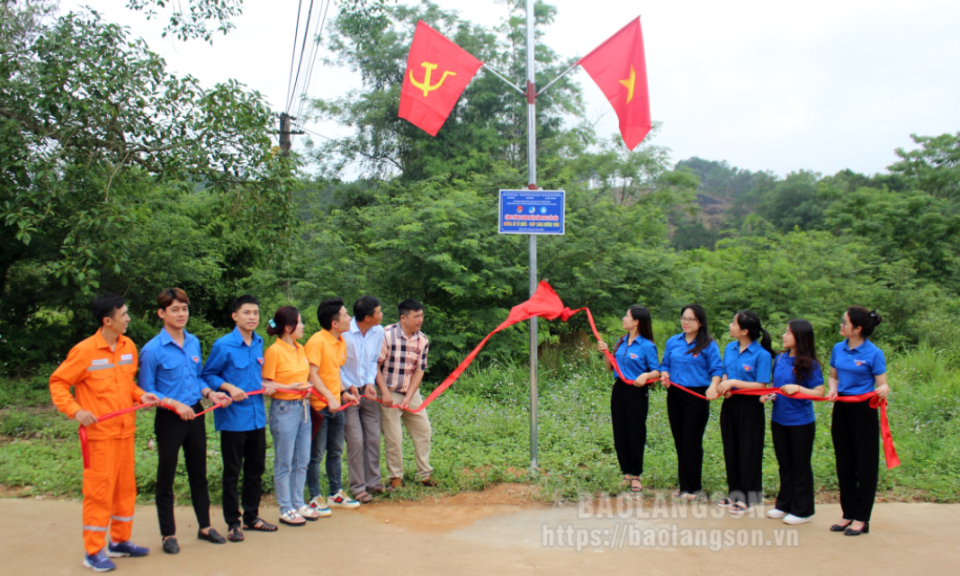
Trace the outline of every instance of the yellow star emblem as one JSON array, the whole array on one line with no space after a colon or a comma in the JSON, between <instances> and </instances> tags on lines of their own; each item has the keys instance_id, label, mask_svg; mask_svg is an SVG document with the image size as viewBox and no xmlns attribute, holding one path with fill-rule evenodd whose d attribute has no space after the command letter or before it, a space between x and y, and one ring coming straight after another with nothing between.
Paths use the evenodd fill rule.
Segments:
<instances>
[{"instance_id":1,"label":"yellow star emblem","mask_svg":"<svg viewBox=\"0 0 960 576\"><path fill-rule=\"evenodd\" d=\"M636 76L634 67L631 64L630 69L630 75L628 79L619 80L619 82L627 88L628 92L627 96L626 103L630 103L633 97L634 93L634 89Z\"/></svg>"}]
</instances>

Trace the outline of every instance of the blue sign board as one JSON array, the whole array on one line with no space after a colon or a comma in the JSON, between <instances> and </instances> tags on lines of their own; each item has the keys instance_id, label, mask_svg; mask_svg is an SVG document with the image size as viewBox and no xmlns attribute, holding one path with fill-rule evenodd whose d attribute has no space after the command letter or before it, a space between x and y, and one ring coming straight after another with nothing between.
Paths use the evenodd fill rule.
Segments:
<instances>
[{"instance_id":1,"label":"blue sign board","mask_svg":"<svg viewBox=\"0 0 960 576\"><path fill-rule=\"evenodd\" d=\"M565 210L565 190L500 190L499 233L504 234L565 234L564 222Z\"/></svg>"}]
</instances>

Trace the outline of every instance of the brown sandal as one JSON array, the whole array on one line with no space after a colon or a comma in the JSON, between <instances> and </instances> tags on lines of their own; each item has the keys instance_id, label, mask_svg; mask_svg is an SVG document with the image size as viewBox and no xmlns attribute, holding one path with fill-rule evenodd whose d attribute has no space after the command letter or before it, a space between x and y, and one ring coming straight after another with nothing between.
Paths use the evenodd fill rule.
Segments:
<instances>
[{"instance_id":1,"label":"brown sandal","mask_svg":"<svg viewBox=\"0 0 960 576\"><path fill-rule=\"evenodd\" d=\"M635 493L642 492L643 488L642 479L638 476L634 476L631 480L631 491Z\"/></svg>"},{"instance_id":2,"label":"brown sandal","mask_svg":"<svg viewBox=\"0 0 960 576\"><path fill-rule=\"evenodd\" d=\"M363 491L354 494L354 498L358 501L364 504L368 503L374 500L373 496L368 493L369 492Z\"/></svg>"}]
</instances>

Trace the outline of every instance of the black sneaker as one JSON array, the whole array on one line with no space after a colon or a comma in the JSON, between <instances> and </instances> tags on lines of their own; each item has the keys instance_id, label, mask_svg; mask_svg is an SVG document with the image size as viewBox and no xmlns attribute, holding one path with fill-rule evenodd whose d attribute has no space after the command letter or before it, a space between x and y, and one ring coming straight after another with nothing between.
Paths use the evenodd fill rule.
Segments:
<instances>
[{"instance_id":1,"label":"black sneaker","mask_svg":"<svg viewBox=\"0 0 960 576\"><path fill-rule=\"evenodd\" d=\"M165 553L172 554L178 554L180 550L177 541L175 537L171 537L163 540L162 548Z\"/></svg>"}]
</instances>

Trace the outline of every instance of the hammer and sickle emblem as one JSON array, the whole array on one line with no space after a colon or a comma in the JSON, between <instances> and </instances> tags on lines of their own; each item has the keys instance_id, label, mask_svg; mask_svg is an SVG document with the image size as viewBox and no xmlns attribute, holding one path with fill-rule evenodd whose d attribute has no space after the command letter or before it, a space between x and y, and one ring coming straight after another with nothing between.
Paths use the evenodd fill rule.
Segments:
<instances>
[{"instance_id":1,"label":"hammer and sickle emblem","mask_svg":"<svg viewBox=\"0 0 960 576\"><path fill-rule=\"evenodd\" d=\"M440 80L434 85L430 85L432 71L438 68L438 64L426 62L424 62L420 65L425 69L424 81L421 83L415 80L412 70L410 73L410 79L412 84L417 88L423 91L423 95L427 97L431 91L435 90L441 87L444 81L448 75L455 75L457 74L449 71L444 71Z\"/></svg>"}]
</instances>

